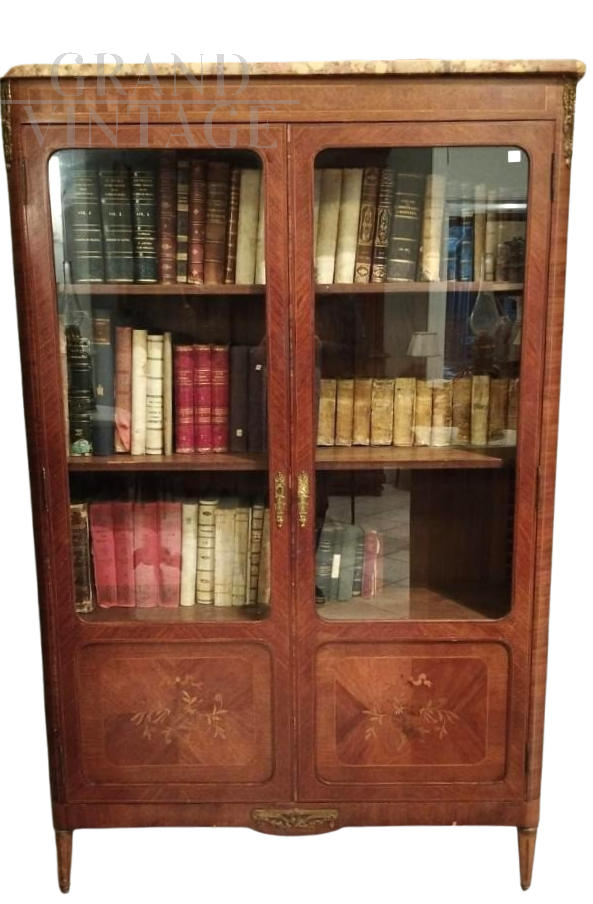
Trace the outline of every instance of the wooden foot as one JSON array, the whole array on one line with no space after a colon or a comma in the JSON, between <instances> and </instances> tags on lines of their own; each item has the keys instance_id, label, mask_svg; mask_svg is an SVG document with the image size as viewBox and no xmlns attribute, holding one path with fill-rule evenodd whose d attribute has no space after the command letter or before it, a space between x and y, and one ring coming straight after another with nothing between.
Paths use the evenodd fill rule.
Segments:
<instances>
[{"instance_id":1,"label":"wooden foot","mask_svg":"<svg viewBox=\"0 0 593 904\"><path fill-rule=\"evenodd\" d=\"M55 832L58 862L58 878L60 890L64 893L68 893L70 886L70 878L72 854L72 844L73 832L69 830L56 830Z\"/></svg>"},{"instance_id":2,"label":"wooden foot","mask_svg":"<svg viewBox=\"0 0 593 904\"><path fill-rule=\"evenodd\" d=\"M530 887L531 881L536 842L537 828L525 827L518 827L518 838L520 869L520 878L522 890L526 890Z\"/></svg>"}]
</instances>

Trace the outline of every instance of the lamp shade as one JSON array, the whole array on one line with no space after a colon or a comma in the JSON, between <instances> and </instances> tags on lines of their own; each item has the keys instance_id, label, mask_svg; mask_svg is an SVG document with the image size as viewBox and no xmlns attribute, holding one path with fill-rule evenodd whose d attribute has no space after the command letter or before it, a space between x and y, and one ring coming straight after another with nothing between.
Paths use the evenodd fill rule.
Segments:
<instances>
[{"instance_id":1,"label":"lamp shade","mask_svg":"<svg viewBox=\"0 0 593 904\"><path fill-rule=\"evenodd\" d=\"M413 357L433 357L439 355L439 345L437 332L422 332L418 331L413 333L408 348L407 355Z\"/></svg>"}]
</instances>

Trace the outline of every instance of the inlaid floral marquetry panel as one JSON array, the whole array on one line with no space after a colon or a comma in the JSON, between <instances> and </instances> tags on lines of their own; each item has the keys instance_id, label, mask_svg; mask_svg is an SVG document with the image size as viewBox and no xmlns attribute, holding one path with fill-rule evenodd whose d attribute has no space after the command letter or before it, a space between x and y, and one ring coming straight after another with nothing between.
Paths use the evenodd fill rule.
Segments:
<instances>
[{"instance_id":1,"label":"inlaid floral marquetry panel","mask_svg":"<svg viewBox=\"0 0 593 904\"><path fill-rule=\"evenodd\" d=\"M325 702L317 708L317 774L322 780L364 782L501 780L505 771L505 736L509 662L505 647L495 643L473 644L328 644L319 652L317 668L317 700Z\"/></svg>"},{"instance_id":2,"label":"inlaid floral marquetry panel","mask_svg":"<svg viewBox=\"0 0 593 904\"><path fill-rule=\"evenodd\" d=\"M268 779L272 768L271 731L271 666L268 650L256 644L208 644L187 645L159 644L93 645L83 648L79 658L81 741L85 777L91 781L130 782L228 781L231 774L234 781L252 782Z\"/></svg>"}]
</instances>

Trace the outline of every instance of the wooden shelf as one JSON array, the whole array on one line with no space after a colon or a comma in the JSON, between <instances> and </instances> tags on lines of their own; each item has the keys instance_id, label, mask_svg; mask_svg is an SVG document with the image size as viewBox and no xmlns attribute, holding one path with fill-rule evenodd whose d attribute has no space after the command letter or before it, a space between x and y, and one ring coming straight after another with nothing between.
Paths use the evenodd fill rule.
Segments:
<instances>
[{"instance_id":1,"label":"wooden shelf","mask_svg":"<svg viewBox=\"0 0 593 904\"><path fill-rule=\"evenodd\" d=\"M497 282L414 282L406 282L355 284L316 284L315 289L317 295L385 294L425 294L437 292L445 293L457 291L476 292L480 291L497 292L516 292L523 291L523 283Z\"/></svg>"},{"instance_id":2,"label":"wooden shelf","mask_svg":"<svg viewBox=\"0 0 593 904\"><path fill-rule=\"evenodd\" d=\"M265 453L209 453L203 454L144 455L136 456L125 454L106 456L72 457L68 460L69 470L73 472L122 471L265 471L267 467L267 457Z\"/></svg>"},{"instance_id":3,"label":"wooden shelf","mask_svg":"<svg viewBox=\"0 0 593 904\"><path fill-rule=\"evenodd\" d=\"M97 283L93 284L58 284L58 293L73 295L128 296L189 296L236 295L264 295L266 290L265 285L239 285L215 284L201 285L179 284L118 284Z\"/></svg>"},{"instance_id":4,"label":"wooden shelf","mask_svg":"<svg viewBox=\"0 0 593 904\"><path fill-rule=\"evenodd\" d=\"M397 447L386 446L382 447L316 447L316 470L323 470L417 469L498 469L508 466L514 462L516 455L516 447Z\"/></svg>"},{"instance_id":5,"label":"wooden shelf","mask_svg":"<svg viewBox=\"0 0 593 904\"><path fill-rule=\"evenodd\" d=\"M150 608L123 607L103 608L96 607L92 612L78 616L87 624L122 623L126 624L135 623L164 623L168 624L177 623L226 623L235 622L258 621L268 617L270 613L270 606L219 607L199 605L185 607L165 608L160 607Z\"/></svg>"},{"instance_id":6,"label":"wooden shelf","mask_svg":"<svg viewBox=\"0 0 593 904\"><path fill-rule=\"evenodd\" d=\"M393 587L384 591L381 596L374 599L364 599L358 597L346 602L328 602L317 607L317 613L323 619L330 620L385 621L393 620L428 621L451 620L492 620L501 618L510 611L511 592L508 584L479 585L468 583L436 588L423 586L407 587Z\"/></svg>"}]
</instances>

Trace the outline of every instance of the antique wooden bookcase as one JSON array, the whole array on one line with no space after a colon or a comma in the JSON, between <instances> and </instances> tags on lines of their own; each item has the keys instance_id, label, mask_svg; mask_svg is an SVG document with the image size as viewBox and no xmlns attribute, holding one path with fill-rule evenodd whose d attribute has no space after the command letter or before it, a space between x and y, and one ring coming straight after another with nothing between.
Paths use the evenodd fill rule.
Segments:
<instances>
[{"instance_id":1,"label":"antique wooden bookcase","mask_svg":"<svg viewBox=\"0 0 593 904\"><path fill-rule=\"evenodd\" d=\"M522 887L529 887L539 815L553 507L570 165L576 84L585 67L576 61L492 62L398 61L382 63L268 64L215 68L157 66L151 81L141 67L125 66L114 81L91 66L31 67L12 69L2 82L2 117L9 186L42 633L51 788L60 888L68 892L74 828L119 826L247 826L267 833L302 834L375 824L492 824L518 827ZM263 447L218 453L70 455L67 431L70 361L62 339L71 326L89 340L98 313L112 326L171 335L173 344L259 347L266 397ZM72 158L80 172L140 171L167 154L177 167L182 156L258 173L265 270L238 284L85 281L63 234L67 191L62 180ZM77 612L69 506L124 503L134 513L150 502L193 505L204 497L247 499L253 526L254 499L269 509L270 581L252 605L98 606ZM360 199L379 179L379 214L402 215L403 172L423 184L418 250L429 273L404 265L370 215L370 280L352 257L346 282L328 251L336 184ZM413 420L394 421L393 408L412 387ZM448 235L435 241L426 216L429 207ZM387 251L387 281L372 280L381 262L377 247ZM337 393L338 436L333 435L332 393ZM135 580L144 566L136 543ZM409 440L391 434L408 424ZM93 536L94 569L102 554Z\"/></svg>"}]
</instances>

